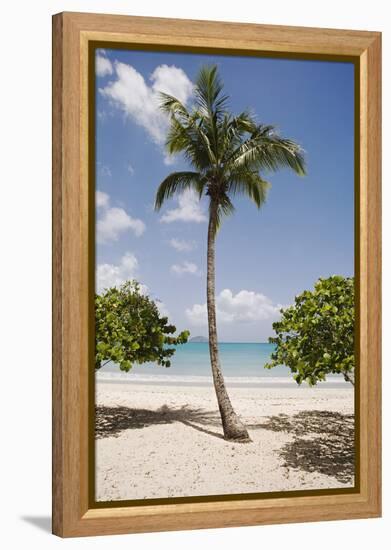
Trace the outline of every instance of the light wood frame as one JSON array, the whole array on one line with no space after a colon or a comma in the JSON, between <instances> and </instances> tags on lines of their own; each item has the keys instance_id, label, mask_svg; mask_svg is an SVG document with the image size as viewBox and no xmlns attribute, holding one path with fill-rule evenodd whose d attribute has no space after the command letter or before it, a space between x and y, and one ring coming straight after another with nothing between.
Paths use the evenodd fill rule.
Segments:
<instances>
[{"instance_id":1,"label":"light wood frame","mask_svg":"<svg viewBox=\"0 0 391 550\"><path fill-rule=\"evenodd\" d=\"M381 306L381 34L376 32L289 27L74 13L63 13L53 16L53 532L62 537L139 532L374 517L381 515L381 422L380 418ZM359 469L360 487L356 493L250 499L227 501L177 503L157 505L90 508L88 495L89 465L88 426L89 281L88 272L89 244L88 155L89 147L88 120L88 46L90 41L119 42L159 49L196 47L254 55L273 52L282 56L344 56L354 59L359 69L359 147L356 151L359 188L358 220L359 242L358 258L360 318L358 324L360 377L358 402L360 420Z\"/></svg>"}]
</instances>

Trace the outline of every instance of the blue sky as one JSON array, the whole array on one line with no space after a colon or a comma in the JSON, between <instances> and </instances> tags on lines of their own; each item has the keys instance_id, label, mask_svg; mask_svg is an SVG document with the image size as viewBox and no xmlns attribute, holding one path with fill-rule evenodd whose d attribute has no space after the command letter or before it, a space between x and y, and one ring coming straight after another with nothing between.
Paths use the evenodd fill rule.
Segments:
<instances>
[{"instance_id":1,"label":"blue sky","mask_svg":"<svg viewBox=\"0 0 391 550\"><path fill-rule=\"evenodd\" d=\"M308 176L300 178L287 170L263 175L272 185L267 202L259 211L246 199L235 198L236 213L224 221L217 238L216 289L218 312L218 332L220 341L263 342L272 334L272 322L277 319L279 306L291 304L296 294L312 287L317 278L337 274L352 276L354 271L354 66L347 63L111 50L98 50L96 58L96 94L97 290L133 277L141 282L178 329L189 329L192 335L207 335L205 298L207 205L190 194L171 201L158 214L152 209L157 185L172 171L189 168L181 158L170 159L163 149L167 121L158 108L157 91L172 93L190 106L192 102L192 84L200 67L206 63L217 64L230 100L230 108L235 114L249 107L260 121L277 126L281 134L300 142L306 153Z\"/></svg>"}]
</instances>

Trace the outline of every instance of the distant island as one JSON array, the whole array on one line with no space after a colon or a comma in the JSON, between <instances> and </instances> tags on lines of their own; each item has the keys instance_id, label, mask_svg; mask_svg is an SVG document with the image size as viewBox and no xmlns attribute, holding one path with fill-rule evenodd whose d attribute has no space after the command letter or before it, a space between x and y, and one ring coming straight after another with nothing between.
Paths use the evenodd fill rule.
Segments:
<instances>
[{"instance_id":1,"label":"distant island","mask_svg":"<svg viewBox=\"0 0 391 550\"><path fill-rule=\"evenodd\" d=\"M208 338L203 336L194 336L187 341L190 343L208 343Z\"/></svg>"}]
</instances>

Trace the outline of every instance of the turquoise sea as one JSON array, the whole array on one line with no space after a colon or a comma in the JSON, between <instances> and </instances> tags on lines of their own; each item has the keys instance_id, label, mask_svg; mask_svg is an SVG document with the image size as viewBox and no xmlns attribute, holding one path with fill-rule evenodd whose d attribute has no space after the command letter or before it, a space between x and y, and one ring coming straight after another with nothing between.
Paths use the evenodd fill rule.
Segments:
<instances>
[{"instance_id":1,"label":"turquoise sea","mask_svg":"<svg viewBox=\"0 0 391 550\"><path fill-rule=\"evenodd\" d=\"M118 382L128 381L144 383L150 383L192 385L208 385L212 383L208 343L188 343L178 347L171 361L171 367L167 368L159 366L154 363L147 363L143 365L135 365L129 373L121 372L115 364L108 364L98 371L98 380ZM224 376L228 385L267 385L271 384L286 385L296 385L288 368L284 366L279 366L270 370L263 367L269 360L275 345L267 343L220 343L219 347L221 364ZM337 376L327 383L341 383Z\"/></svg>"},{"instance_id":2,"label":"turquoise sea","mask_svg":"<svg viewBox=\"0 0 391 550\"><path fill-rule=\"evenodd\" d=\"M225 375L230 376L285 376L289 374L289 370L285 367L277 367L272 370L265 369L264 364L270 359L270 355L274 349L274 345L266 343L219 343L221 365ZM191 376L210 375L210 368L209 347L208 343L188 343L178 346L171 360L171 367L167 368L159 366L153 363L147 363L143 365L137 365L133 367L134 373L145 374L160 374L170 376ZM103 367L102 371L112 371L115 365Z\"/></svg>"}]
</instances>

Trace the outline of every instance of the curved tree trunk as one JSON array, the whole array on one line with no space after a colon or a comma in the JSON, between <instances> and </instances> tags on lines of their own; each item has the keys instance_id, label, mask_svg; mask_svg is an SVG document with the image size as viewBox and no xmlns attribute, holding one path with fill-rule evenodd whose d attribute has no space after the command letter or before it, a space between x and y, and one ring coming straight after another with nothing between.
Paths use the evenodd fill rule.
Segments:
<instances>
[{"instance_id":1,"label":"curved tree trunk","mask_svg":"<svg viewBox=\"0 0 391 550\"><path fill-rule=\"evenodd\" d=\"M245 427L235 412L233 408L225 386L224 380L220 365L219 357L217 333L216 320L215 295L215 237L217 206L212 200L210 212L208 231L207 254L207 305L209 336L209 346L211 365L215 390L219 407L225 439L234 441L247 442L251 441L248 433Z\"/></svg>"}]
</instances>

